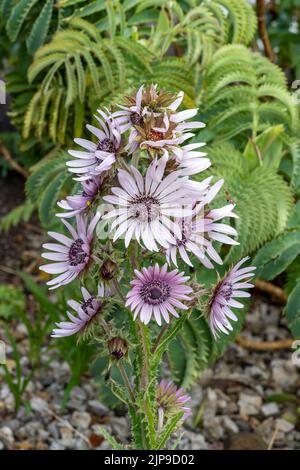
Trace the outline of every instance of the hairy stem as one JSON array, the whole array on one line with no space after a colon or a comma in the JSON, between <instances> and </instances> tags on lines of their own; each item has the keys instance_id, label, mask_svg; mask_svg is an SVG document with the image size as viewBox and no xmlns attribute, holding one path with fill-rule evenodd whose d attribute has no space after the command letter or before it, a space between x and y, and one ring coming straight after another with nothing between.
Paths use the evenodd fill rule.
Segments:
<instances>
[{"instance_id":1,"label":"hairy stem","mask_svg":"<svg viewBox=\"0 0 300 470\"><path fill-rule=\"evenodd\" d=\"M116 290L116 291L118 294L120 298L125 305L126 299L122 292L119 282L114 278L113 277L112 283Z\"/></svg>"},{"instance_id":2,"label":"hairy stem","mask_svg":"<svg viewBox=\"0 0 300 470\"><path fill-rule=\"evenodd\" d=\"M123 364L117 363L118 368L122 377L124 383L128 391L130 398L132 401L132 405L135 406L136 404L136 400L134 391L132 386L129 380L128 376L124 367Z\"/></svg>"},{"instance_id":3,"label":"hairy stem","mask_svg":"<svg viewBox=\"0 0 300 470\"><path fill-rule=\"evenodd\" d=\"M136 402L136 400L133 388L129 380L128 376L124 367L121 363L117 361L116 364L119 370L123 380L125 386L126 386L129 396L132 401L132 405L135 406ZM109 335L110 330L108 325L104 319L101 319L101 324L105 332L105 333Z\"/></svg>"},{"instance_id":4,"label":"hairy stem","mask_svg":"<svg viewBox=\"0 0 300 470\"><path fill-rule=\"evenodd\" d=\"M144 401L144 411L147 417L147 392L148 384L149 372L148 368L149 364L147 341L142 323L138 323L137 334L138 339L140 343L140 347L142 351L143 362L140 365L141 370L140 370L143 393ZM125 370L119 367L120 372L122 376L124 382L128 390L129 395L133 401L133 407L136 403L135 393L131 385ZM148 441L146 437L145 429L142 419L140 423L141 429L141 436L143 444L144 449L148 449ZM115 279L112 280L113 284L120 298L124 304L126 300L122 292L119 282Z\"/></svg>"}]
</instances>

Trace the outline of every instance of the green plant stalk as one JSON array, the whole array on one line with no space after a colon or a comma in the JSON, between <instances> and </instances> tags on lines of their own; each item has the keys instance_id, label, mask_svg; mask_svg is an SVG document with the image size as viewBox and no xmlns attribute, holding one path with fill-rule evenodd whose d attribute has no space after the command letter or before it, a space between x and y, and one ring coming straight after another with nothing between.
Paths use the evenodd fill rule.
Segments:
<instances>
[{"instance_id":1,"label":"green plant stalk","mask_svg":"<svg viewBox=\"0 0 300 470\"><path fill-rule=\"evenodd\" d=\"M142 369L140 372L141 374L141 385L142 395L143 411L145 415L146 421L146 441L147 446L146 449L154 449L156 444L156 437L155 420L153 411L152 406L151 395L153 395L153 388L156 384L154 382L150 382L150 360L151 356L150 349L151 347L149 335L149 331L148 327L138 322L138 336L142 353L143 360L141 365Z\"/></svg>"},{"instance_id":2,"label":"green plant stalk","mask_svg":"<svg viewBox=\"0 0 300 470\"><path fill-rule=\"evenodd\" d=\"M142 390L147 392L148 382L148 373L144 366L146 357L146 363L149 363L148 356L148 348L146 344L146 339L142 332L141 335L141 328L143 331L143 325L140 324L136 325L136 322L132 321L131 323L138 343L140 361L137 361L136 371L136 375L141 378ZM133 421L136 417L139 421L140 435L140 439L143 445L143 449L145 450L149 448L149 442L147 438L147 432L145 428L145 423L143 422L144 414L144 409L141 414L139 409L137 413L133 413L136 407L137 397L140 393L139 387L136 384L136 391L133 390L124 368L119 369L125 385L128 390L129 395L132 400L132 405L129 410ZM125 305L125 298L119 283L115 278L113 284L121 300ZM107 332L107 325L105 325L105 329ZM136 437L134 441L138 441Z\"/></svg>"}]
</instances>

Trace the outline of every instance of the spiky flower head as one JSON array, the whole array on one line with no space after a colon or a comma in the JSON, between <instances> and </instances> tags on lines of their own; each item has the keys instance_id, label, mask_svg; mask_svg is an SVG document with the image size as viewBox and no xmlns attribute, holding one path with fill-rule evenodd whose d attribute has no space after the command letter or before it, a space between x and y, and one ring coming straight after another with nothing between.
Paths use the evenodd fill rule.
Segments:
<instances>
[{"instance_id":1,"label":"spiky flower head","mask_svg":"<svg viewBox=\"0 0 300 470\"><path fill-rule=\"evenodd\" d=\"M50 274L58 274L58 276L47 282L51 289L55 289L60 286L71 282L86 269L91 257L91 252L93 240L93 233L101 215L97 212L88 225L88 219L80 214L76 216L77 225L76 229L66 221L62 220L69 231L72 238L66 236L55 232L47 232L50 236L60 243L47 243L43 245L44 248L51 251L42 254L43 258L54 261L54 263L47 264L40 267L40 270Z\"/></svg>"},{"instance_id":2,"label":"spiky flower head","mask_svg":"<svg viewBox=\"0 0 300 470\"><path fill-rule=\"evenodd\" d=\"M108 340L107 344L110 355L112 359L117 361L127 356L128 352L128 342L124 338L117 336Z\"/></svg>"},{"instance_id":3,"label":"spiky flower head","mask_svg":"<svg viewBox=\"0 0 300 470\"><path fill-rule=\"evenodd\" d=\"M65 211L61 213L56 214L57 217L64 218L70 218L87 210L90 209L93 203L98 196L104 180L104 172L103 174L95 176L81 182L81 191L76 195L67 196L65 200L62 200L57 203L59 207Z\"/></svg>"},{"instance_id":4,"label":"spiky flower head","mask_svg":"<svg viewBox=\"0 0 300 470\"><path fill-rule=\"evenodd\" d=\"M192 288L184 283L189 280L189 276L184 276L184 273L179 273L177 269L170 272L167 271L167 264L161 267L156 263L155 266L145 267L141 271L135 270L136 278L131 283L132 289L128 292L126 306L129 306L134 315L135 320L138 315L142 323L148 324L153 316L159 326L162 322L161 318L163 318L167 324L170 320L169 314L179 318L179 316L175 308L183 310L187 310L188 306L181 301L189 301L192 299L187 295L192 293Z\"/></svg>"},{"instance_id":5,"label":"spiky flower head","mask_svg":"<svg viewBox=\"0 0 300 470\"><path fill-rule=\"evenodd\" d=\"M105 281L111 281L115 276L118 270L118 266L116 262L109 258L105 258L100 267L100 275L104 282Z\"/></svg>"},{"instance_id":6,"label":"spiky flower head","mask_svg":"<svg viewBox=\"0 0 300 470\"><path fill-rule=\"evenodd\" d=\"M192 413L191 408L185 405L190 401L191 397L185 393L184 388L177 388L172 381L161 380L157 390L158 419L158 427L162 429L164 420L177 413L183 412L183 420L187 419Z\"/></svg>"},{"instance_id":7,"label":"spiky flower head","mask_svg":"<svg viewBox=\"0 0 300 470\"><path fill-rule=\"evenodd\" d=\"M105 304L105 291L103 285L99 285L96 296L92 294L84 287L81 288L83 299L81 303L75 300L69 300L67 305L76 312L76 316L67 310L67 314L69 321L56 323L57 328L54 329L51 336L55 338L59 338L73 335L79 333L85 337L90 334L95 323L97 317L104 314Z\"/></svg>"},{"instance_id":8,"label":"spiky flower head","mask_svg":"<svg viewBox=\"0 0 300 470\"><path fill-rule=\"evenodd\" d=\"M176 95L163 90L159 90L156 84L149 87L140 87L136 95L126 99L125 106L120 106L121 110L114 113L113 116L116 120L122 132L124 132L130 129L130 133L126 149L129 153L133 153L137 148L145 148L150 151L153 150L155 154L168 155L172 152L171 147L180 145L186 140L194 135L187 131L194 128L201 128L205 125L200 122L185 122L197 114L197 109L191 109L180 112L176 112L182 101L184 95L182 91Z\"/></svg>"},{"instance_id":9,"label":"spiky flower head","mask_svg":"<svg viewBox=\"0 0 300 470\"><path fill-rule=\"evenodd\" d=\"M100 125L100 129L91 125L87 125L87 129L97 138L97 143L85 139L79 138L74 139L75 143L82 147L85 151L69 150L68 153L72 156L76 158L76 160L71 160L66 163L70 172L77 174L76 180L81 181L89 179L93 176L96 176L104 172L109 171L116 160L116 156L120 149L121 145L121 132L116 122L111 115L100 110L98 110L99 115L94 115Z\"/></svg>"},{"instance_id":10,"label":"spiky flower head","mask_svg":"<svg viewBox=\"0 0 300 470\"><path fill-rule=\"evenodd\" d=\"M233 329L229 320L236 321L238 320L237 316L232 312L231 308L243 308L243 304L235 299L237 298L245 298L250 297L251 294L242 290L254 287L253 283L249 283L250 279L254 277L254 272L256 268L252 266L241 268L241 265L247 261L250 257L245 257L234 266L214 288L208 304L208 312L210 328L216 340L219 336L219 331L228 334Z\"/></svg>"}]
</instances>

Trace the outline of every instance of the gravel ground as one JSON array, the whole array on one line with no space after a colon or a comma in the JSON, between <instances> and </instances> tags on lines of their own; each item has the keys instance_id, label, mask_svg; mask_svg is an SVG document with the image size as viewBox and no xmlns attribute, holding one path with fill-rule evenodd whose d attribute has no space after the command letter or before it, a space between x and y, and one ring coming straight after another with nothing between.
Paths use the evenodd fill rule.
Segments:
<instances>
[{"instance_id":1,"label":"gravel ground","mask_svg":"<svg viewBox=\"0 0 300 470\"><path fill-rule=\"evenodd\" d=\"M217 362L213 368L206 370L191 391L192 397L193 417L187 422L178 448L186 449L263 449L269 447L276 449L300 449L300 423L299 416L300 394L300 369L292 364L290 351L267 352L261 353L248 351L233 343L229 348L223 358ZM84 377L80 385L74 388L64 412L60 412L60 404L63 393L70 376L70 371L66 362L49 361L49 353L44 351L40 354L43 367L38 371L34 382L30 382L25 394L26 402L15 414L13 397L0 374L0 449L109 449L109 444L98 434L98 424L103 425L121 441L127 443L129 436L129 425L127 415L110 411L100 401L97 387L89 377ZM289 337L289 333L281 316L282 307L274 305L270 306L261 298L255 296L243 336L259 340L283 339ZM27 347L27 340L23 325L19 325L16 331L16 336L23 354L22 365L25 371L28 367L26 355ZM9 367L14 368L15 364L9 359Z\"/></svg>"}]
</instances>

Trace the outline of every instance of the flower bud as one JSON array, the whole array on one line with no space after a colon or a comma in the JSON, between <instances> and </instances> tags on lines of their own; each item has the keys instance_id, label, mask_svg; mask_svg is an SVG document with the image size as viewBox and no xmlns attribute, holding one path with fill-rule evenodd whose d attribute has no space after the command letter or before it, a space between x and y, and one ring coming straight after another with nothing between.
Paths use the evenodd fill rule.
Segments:
<instances>
[{"instance_id":1,"label":"flower bud","mask_svg":"<svg viewBox=\"0 0 300 470\"><path fill-rule=\"evenodd\" d=\"M108 349L113 359L118 360L122 359L123 357L127 355L128 349L128 344L126 340L120 337L114 337L108 341Z\"/></svg>"},{"instance_id":2,"label":"flower bud","mask_svg":"<svg viewBox=\"0 0 300 470\"><path fill-rule=\"evenodd\" d=\"M107 258L102 264L100 268L100 273L103 279L104 280L109 281L113 279L117 270L117 264L113 261L112 260Z\"/></svg>"}]
</instances>

